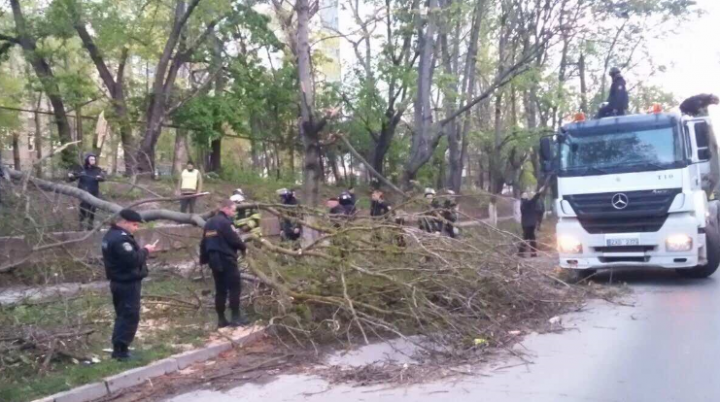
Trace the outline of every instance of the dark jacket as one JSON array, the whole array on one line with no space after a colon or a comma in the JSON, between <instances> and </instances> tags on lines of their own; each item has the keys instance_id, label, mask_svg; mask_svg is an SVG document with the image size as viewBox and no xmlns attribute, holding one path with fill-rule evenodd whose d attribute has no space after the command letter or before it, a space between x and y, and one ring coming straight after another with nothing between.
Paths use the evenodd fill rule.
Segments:
<instances>
[{"instance_id":1,"label":"dark jacket","mask_svg":"<svg viewBox=\"0 0 720 402\"><path fill-rule=\"evenodd\" d=\"M95 155L90 154L85 158L85 162L83 168L80 172L73 173L68 177L71 182L78 180L78 188L87 192L96 197L99 196L99 183L105 180L104 174L101 168L96 165L91 167L87 161L90 157Z\"/></svg>"},{"instance_id":2,"label":"dark jacket","mask_svg":"<svg viewBox=\"0 0 720 402\"><path fill-rule=\"evenodd\" d=\"M538 217L538 205L542 193L537 193L533 198L529 199L521 199L521 223L522 227L533 227L537 225Z\"/></svg>"},{"instance_id":3,"label":"dark jacket","mask_svg":"<svg viewBox=\"0 0 720 402\"><path fill-rule=\"evenodd\" d=\"M103 238L102 245L103 262L105 266L107 279L114 282L129 282L140 281L148 275L148 271L146 263L148 252L146 248L140 248L133 236L120 227L113 225Z\"/></svg>"},{"instance_id":4,"label":"dark jacket","mask_svg":"<svg viewBox=\"0 0 720 402\"><path fill-rule=\"evenodd\" d=\"M233 223L229 217L222 212L219 212L206 222L200 247L200 259L202 264L208 263L210 253L216 252L232 258L237 259L237 252L240 251L244 254L246 250L245 245L233 228Z\"/></svg>"},{"instance_id":5,"label":"dark jacket","mask_svg":"<svg viewBox=\"0 0 720 402\"><path fill-rule=\"evenodd\" d=\"M607 102L609 107L614 110L621 112L627 111L629 107L629 98L627 90L626 83L622 75L618 74L613 77L613 78Z\"/></svg>"},{"instance_id":6,"label":"dark jacket","mask_svg":"<svg viewBox=\"0 0 720 402\"><path fill-rule=\"evenodd\" d=\"M302 227L298 222L288 218L285 218L281 223L281 229L284 237L289 240L296 240L300 238L302 231ZM288 197L283 197L282 202L285 205L299 205L298 199L293 196ZM301 218L299 211L292 209L287 209L282 212L289 216L297 219ZM294 233L295 228L300 229L300 233Z\"/></svg>"},{"instance_id":7,"label":"dark jacket","mask_svg":"<svg viewBox=\"0 0 720 402\"><path fill-rule=\"evenodd\" d=\"M371 202L371 206L370 215L374 217L384 216L384 215L388 214L390 210L390 206L383 200L379 200L381 201L373 201Z\"/></svg>"}]
</instances>

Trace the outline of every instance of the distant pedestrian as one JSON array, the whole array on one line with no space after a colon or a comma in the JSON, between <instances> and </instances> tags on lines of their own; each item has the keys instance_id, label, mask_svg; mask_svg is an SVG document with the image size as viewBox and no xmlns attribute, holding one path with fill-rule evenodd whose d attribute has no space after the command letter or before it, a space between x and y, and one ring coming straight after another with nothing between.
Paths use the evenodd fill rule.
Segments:
<instances>
[{"instance_id":1,"label":"distant pedestrian","mask_svg":"<svg viewBox=\"0 0 720 402\"><path fill-rule=\"evenodd\" d=\"M537 250L536 231L538 219L537 215L538 211L537 204L544 191L544 185L538 191L531 199L526 191L521 196L521 223L523 234L523 241L520 246L519 251L520 257L525 256L529 247L532 258L537 256Z\"/></svg>"},{"instance_id":2,"label":"distant pedestrian","mask_svg":"<svg viewBox=\"0 0 720 402\"><path fill-rule=\"evenodd\" d=\"M373 217L386 217L391 210L391 206L384 200L384 194L381 190L377 189L372 192L371 197L371 202L370 215Z\"/></svg>"},{"instance_id":3,"label":"distant pedestrian","mask_svg":"<svg viewBox=\"0 0 720 402\"><path fill-rule=\"evenodd\" d=\"M244 256L246 252L246 246L233 228L232 218L236 212L236 204L229 200L224 200L219 204L217 213L206 222L200 247L200 264L209 264L212 271L215 285L215 307L218 318L218 328L230 326L235 327L247 325L249 321L240 312L241 278L238 265L238 251ZM231 311L231 319L228 321L225 315L226 305L228 303Z\"/></svg>"},{"instance_id":4,"label":"distant pedestrian","mask_svg":"<svg viewBox=\"0 0 720 402\"><path fill-rule=\"evenodd\" d=\"M197 195L202 192L203 179L202 174L198 169L196 169L192 161L188 161L185 169L181 173L178 183L178 194L183 197L188 197L181 200L181 212L186 213L184 212L194 213Z\"/></svg>"},{"instance_id":5,"label":"distant pedestrian","mask_svg":"<svg viewBox=\"0 0 720 402\"><path fill-rule=\"evenodd\" d=\"M140 319L141 293L141 281L148 275L148 271L146 262L148 255L156 250L155 244L147 245L140 247L133 236L138 229L142 220L140 214L130 209L124 209L104 237L102 243L102 254L107 278L110 282L110 288L116 317L112 337L112 343L113 347L112 358L123 361L130 358L129 346L134 339Z\"/></svg>"},{"instance_id":6,"label":"distant pedestrian","mask_svg":"<svg viewBox=\"0 0 720 402\"><path fill-rule=\"evenodd\" d=\"M356 213L356 208L355 204L356 200L355 195L348 190L341 193L341 194L338 198L339 203L344 210L344 214L348 216L354 216Z\"/></svg>"},{"instance_id":7,"label":"distant pedestrian","mask_svg":"<svg viewBox=\"0 0 720 402\"><path fill-rule=\"evenodd\" d=\"M97 156L91 153L86 155L82 170L68 173L68 180L71 182L78 181L78 188L87 192L96 198L100 198L100 187L99 183L105 181L105 175L101 168L97 166ZM80 230L92 230L94 226L94 222L96 211L96 207L85 201L81 201L79 208L79 226Z\"/></svg>"},{"instance_id":8,"label":"distant pedestrian","mask_svg":"<svg viewBox=\"0 0 720 402\"><path fill-rule=\"evenodd\" d=\"M302 225L297 221L302 217L297 208L289 209L283 209L282 213L287 216L283 218L281 222L281 239L285 241L297 241L302 235ZM283 205L292 206L298 206L299 202L296 197L294 190L284 188L277 191L277 193Z\"/></svg>"},{"instance_id":9,"label":"distant pedestrian","mask_svg":"<svg viewBox=\"0 0 720 402\"><path fill-rule=\"evenodd\" d=\"M424 192L424 196L427 203L426 207L430 209L424 213L419 219L419 228L429 233L441 233L443 230L443 221L439 219L441 212L442 205L436 197L436 191L432 188L425 188Z\"/></svg>"},{"instance_id":10,"label":"distant pedestrian","mask_svg":"<svg viewBox=\"0 0 720 402\"><path fill-rule=\"evenodd\" d=\"M243 233L247 233L251 234L256 238L260 238L262 235L261 220L261 214L257 208L253 207L240 207L240 205L247 202L243 190L239 188L234 191L230 199L232 201L236 204L237 211L235 217L233 218L235 227L239 229Z\"/></svg>"},{"instance_id":11,"label":"distant pedestrian","mask_svg":"<svg viewBox=\"0 0 720 402\"><path fill-rule=\"evenodd\" d=\"M625 80L617 67L612 67L609 74L612 79L612 82L609 95L607 100L607 104L601 107L596 118L600 118L612 116L621 116L625 115L629 107L629 97Z\"/></svg>"},{"instance_id":12,"label":"distant pedestrian","mask_svg":"<svg viewBox=\"0 0 720 402\"><path fill-rule=\"evenodd\" d=\"M458 219L458 205L455 192L448 189L442 207L441 215L443 219L442 223L443 227L443 232L448 236L455 239L459 233L458 229L455 225Z\"/></svg>"}]
</instances>

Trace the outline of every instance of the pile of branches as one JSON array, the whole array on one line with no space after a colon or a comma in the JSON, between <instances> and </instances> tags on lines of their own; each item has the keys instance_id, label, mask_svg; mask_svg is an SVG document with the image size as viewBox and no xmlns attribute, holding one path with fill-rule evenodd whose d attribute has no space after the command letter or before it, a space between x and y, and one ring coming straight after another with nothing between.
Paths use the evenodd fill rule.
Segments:
<instances>
[{"instance_id":1,"label":"pile of branches","mask_svg":"<svg viewBox=\"0 0 720 402\"><path fill-rule=\"evenodd\" d=\"M40 374L50 369L50 364L54 362L93 363L92 357L77 355L74 351L82 348L89 343L88 337L94 333L95 329L69 328L49 330L28 326L14 327L12 331L0 331L0 371L9 370L21 364L34 367Z\"/></svg>"},{"instance_id":2,"label":"pile of branches","mask_svg":"<svg viewBox=\"0 0 720 402\"><path fill-rule=\"evenodd\" d=\"M263 239L255 242L246 260L249 270L269 289L254 298L254 308L268 318L272 328L300 343L338 340L348 343L367 343L377 338L422 336L423 344L445 354L460 355L479 347L504 345L520 330L536 330L550 318L582 303L588 289L571 286L555 276L549 259L544 266L517 257L518 236L476 221L476 226L466 227L458 239L435 233L428 233L412 226L396 224L394 219L360 218L340 221L317 215L303 220L313 222L313 228L322 233L317 239L297 249Z\"/></svg>"}]
</instances>

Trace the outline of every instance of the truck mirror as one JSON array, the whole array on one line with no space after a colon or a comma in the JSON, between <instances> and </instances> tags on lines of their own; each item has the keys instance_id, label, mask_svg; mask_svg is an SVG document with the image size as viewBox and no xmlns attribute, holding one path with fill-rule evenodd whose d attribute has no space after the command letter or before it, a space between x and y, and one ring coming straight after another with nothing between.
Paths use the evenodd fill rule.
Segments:
<instances>
[{"instance_id":1,"label":"truck mirror","mask_svg":"<svg viewBox=\"0 0 720 402\"><path fill-rule=\"evenodd\" d=\"M706 121L696 122L695 127L696 139L698 148L703 148L709 146L709 126Z\"/></svg>"},{"instance_id":2,"label":"truck mirror","mask_svg":"<svg viewBox=\"0 0 720 402\"><path fill-rule=\"evenodd\" d=\"M543 162L552 162L553 158L553 143L551 137L542 137L540 140L540 157Z\"/></svg>"},{"instance_id":3,"label":"truck mirror","mask_svg":"<svg viewBox=\"0 0 720 402\"><path fill-rule=\"evenodd\" d=\"M711 153L709 148L710 140L709 138L710 134L710 129L708 123L704 121L701 121L696 123L694 127L695 131L696 141L698 149L698 160L703 161L709 160L711 157Z\"/></svg>"}]
</instances>

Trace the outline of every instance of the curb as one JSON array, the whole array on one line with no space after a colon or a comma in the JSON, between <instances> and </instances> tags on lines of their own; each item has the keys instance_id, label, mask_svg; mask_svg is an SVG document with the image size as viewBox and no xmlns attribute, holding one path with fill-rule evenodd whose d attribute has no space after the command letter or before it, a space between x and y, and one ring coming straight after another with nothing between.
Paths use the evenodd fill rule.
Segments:
<instances>
[{"instance_id":1,"label":"curb","mask_svg":"<svg viewBox=\"0 0 720 402\"><path fill-rule=\"evenodd\" d=\"M139 385L153 378L179 371L193 364L206 361L214 358L236 346L243 346L259 340L265 334L265 328L252 327L252 332L238 338L209 346L175 355L153 363L147 366L135 368L106 378L102 381L85 385L33 401L34 402L90 402L103 397L110 396L121 390Z\"/></svg>"}]
</instances>

